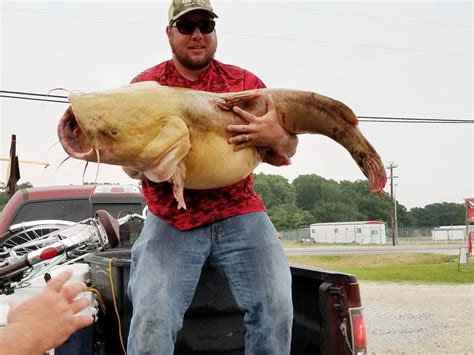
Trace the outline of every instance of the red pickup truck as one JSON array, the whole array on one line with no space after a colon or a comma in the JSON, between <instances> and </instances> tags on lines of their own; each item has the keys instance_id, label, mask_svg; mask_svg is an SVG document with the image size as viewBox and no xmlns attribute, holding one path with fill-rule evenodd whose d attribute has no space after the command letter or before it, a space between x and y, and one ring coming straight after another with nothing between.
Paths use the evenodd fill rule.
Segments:
<instances>
[{"instance_id":1,"label":"red pickup truck","mask_svg":"<svg viewBox=\"0 0 474 355\"><path fill-rule=\"evenodd\" d=\"M355 276L335 272L291 266L294 315L293 335L291 353L295 355L318 354L347 354L362 355L367 353L365 329L358 283ZM11 226L30 221L43 220L56 220L79 221L93 216L98 209L105 209L116 218L127 212L141 213L146 206L139 186L103 185L87 185L83 186L65 186L23 189L16 192L2 211L0 222L0 248L12 241ZM244 354L244 340L243 315L234 302L225 278L208 264L204 269L190 309L186 313L183 327L178 335L175 354ZM121 320L123 336L126 342L130 320L133 310L125 294L130 264L130 248L141 231L134 226L127 226L121 233L122 241L118 248L100 253L86 259L91 265L91 282L101 293L108 309L113 309L112 294L108 280L101 276L111 258L117 258L114 263L115 293L118 297L116 303ZM122 353L115 313L111 311L104 315L100 315L92 333L92 339L87 349L82 348L78 355L92 354L97 355Z\"/></svg>"}]
</instances>

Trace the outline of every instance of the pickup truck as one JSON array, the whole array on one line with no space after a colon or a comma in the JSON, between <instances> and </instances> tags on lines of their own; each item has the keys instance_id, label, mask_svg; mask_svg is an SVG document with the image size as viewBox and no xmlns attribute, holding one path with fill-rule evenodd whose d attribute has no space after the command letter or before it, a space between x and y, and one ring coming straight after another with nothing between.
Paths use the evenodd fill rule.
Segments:
<instances>
[{"instance_id":1,"label":"pickup truck","mask_svg":"<svg viewBox=\"0 0 474 355\"><path fill-rule=\"evenodd\" d=\"M357 278L352 275L291 265L294 315L291 355L318 354L353 354L362 355L367 353L366 332ZM79 221L93 216L98 209L104 209L117 218L126 212L141 213L146 206L139 186L111 185L87 185L83 186L62 186L24 189L17 191L4 208L0 216L0 248L12 241L10 226L25 222L39 220L56 220ZM205 265L193 301L185 316L183 328L179 332L174 354L224 354L235 355L244 353L244 337L243 314L235 304L225 277L210 265ZM99 253L85 259L90 265L91 283L100 293L108 310L105 314L99 313L98 321L94 325L89 346L86 352L82 349L78 354L122 354L121 337L125 343L133 309L126 295L130 263L130 250L140 231L140 227L124 225L121 231L121 242L117 248ZM112 263L113 291L107 275L107 266L112 258L116 258ZM118 316L112 311L116 307Z\"/></svg>"}]
</instances>

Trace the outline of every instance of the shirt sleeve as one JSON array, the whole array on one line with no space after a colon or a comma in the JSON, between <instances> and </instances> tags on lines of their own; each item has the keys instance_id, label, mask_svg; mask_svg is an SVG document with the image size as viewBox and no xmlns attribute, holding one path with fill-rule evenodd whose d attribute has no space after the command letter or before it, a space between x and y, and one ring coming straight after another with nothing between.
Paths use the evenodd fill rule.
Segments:
<instances>
[{"instance_id":1,"label":"shirt sleeve","mask_svg":"<svg viewBox=\"0 0 474 355\"><path fill-rule=\"evenodd\" d=\"M155 81L160 82L161 77L164 75L166 68L166 62L162 62L164 63L159 64L144 71L139 74L132 79L131 84L144 81Z\"/></svg>"},{"instance_id":2,"label":"shirt sleeve","mask_svg":"<svg viewBox=\"0 0 474 355\"><path fill-rule=\"evenodd\" d=\"M133 78L130 83L131 84L136 83L142 81L141 78L141 74L139 74Z\"/></svg>"},{"instance_id":3,"label":"shirt sleeve","mask_svg":"<svg viewBox=\"0 0 474 355\"><path fill-rule=\"evenodd\" d=\"M266 86L261 79L260 79L255 75L252 73L246 70L244 70L244 90L261 89L266 88Z\"/></svg>"},{"instance_id":4,"label":"shirt sleeve","mask_svg":"<svg viewBox=\"0 0 474 355\"><path fill-rule=\"evenodd\" d=\"M159 78L154 71L154 68L151 68L139 74L133 78L131 82L132 84L135 83L145 81L158 81Z\"/></svg>"}]
</instances>

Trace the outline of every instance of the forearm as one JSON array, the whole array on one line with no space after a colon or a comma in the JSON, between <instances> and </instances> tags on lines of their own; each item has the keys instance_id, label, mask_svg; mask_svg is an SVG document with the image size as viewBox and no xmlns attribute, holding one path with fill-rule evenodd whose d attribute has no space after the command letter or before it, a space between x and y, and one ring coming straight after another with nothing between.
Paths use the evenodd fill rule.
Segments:
<instances>
[{"instance_id":1,"label":"forearm","mask_svg":"<svg viewBox=\"0 0 474 355\"><path fill-rule=\"evenodd\" d=\"M264 159L264 162L276 166L285 166L291 164L290 158L295 154L298 141L297 135L291 135L285 132L276 142L276 143L268 147L268 151Z\"/></svg>"},{"instance_id":2,"label":"forearm","mask_svg":"<svg viewBox=\"0 0 474 355\"><path fill-rule=\"evenodd\" d=\"M297 135L293 135L289 134L285 131L278 140L275 145L270 147L271 150L278 154L284 155L285 157L290 158L296 153L297 146L298 142L298 138Z\"/></svg>"},{"instance_id":3,"label":"forearm","mask_svg":"<svg viewBox=\"0 0 474 355\"><path fill-rule=\"evenodd\" d=\"M5 327L0 329L0 347L2 355L22 355L29 354L27 355L41 354L50 349L39 349L34 342L34 334L32 337L32 329L16 329L13 325L8 325Z\"/></svg>"}]
</instances>

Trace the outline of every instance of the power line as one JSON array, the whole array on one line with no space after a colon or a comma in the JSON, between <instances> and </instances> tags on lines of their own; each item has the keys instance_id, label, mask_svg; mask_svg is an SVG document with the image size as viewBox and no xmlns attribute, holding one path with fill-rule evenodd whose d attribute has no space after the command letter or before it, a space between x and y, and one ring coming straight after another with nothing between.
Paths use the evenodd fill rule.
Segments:
<instances>
[{"instance_id":1,"label":"power line","mask_svg":"<svg viewBox=\"0 0 474 355\"><path fill-rule=\"evenodd\" d=\"M331 11L318 9L273 5L267 3L245 2L244 0L243 4L250 4L254 6L263 6L268 9L269 7L277 9L290 10L294 10L306 13L311 12L315 12L319 13L358 17L381 20L417 23L428 25L430 25L463 28L471 30L472 26L468 25L430 21L414 19L401 18L380 16L358 13ZM14 8L7 8L5 10L21 12L34 13L58 16L64 16L101 21L116 22L137 25L144 25L157 27L157 25L142 22L125 20L96 17L88 16L57 13L46 11L18 9Z\"/></svg>"},{"instance_id":2,"label":"power line","mask_svg":"<svg viewBox=\"0 0 474 355\"><path fill-rule=\"evenodd\" d=\"M474 123L474 120L460 119L438 118L426 118L404 117L368 116L358 116L359 122L384 122L407 123L466 123L470 124Z\"/></svg>"},{"instance_id":3,"label":"power line","mask_svg":"<svg viewBox=\"0 0 474 355\"><path fill-rule=\"evenodd\" d=\"M7 7L3 9L6 10L20 12L33 13L45 15L49 15L63 17L67 17L83 19L89 20L121 23L135 25L158 27L158 25L141 22L125 20L105 18L96 17L79 15L67 14L61 13L57 13L46 11L30 10L10 8Z\"/></svg>"},{"instance_id":4,"label":"power line","mask_svg":"<svg viewBox=\"0 0 474 355\"><path fill-rule=\"evenodd\" d=\"M69 102L67 101L53 100L47 99L46 95L43 99L37 98L32 98L16 96L6 95L0 95L1 98L19 99L26 100L37 101L48 102L63 103L67 104Z\"/></svg>"},{"instance_id":5,"label":"power line","mask_svg":"<svg viewBox=\"0 0 474 355\"><path fill-rule=\"evenodd\" d=\"M473 124L474 120L441 118L427 118L405 117L383 116L358 116L359 122L382 123L434 123L441 124L439 123L450 124ZM28 92L12 91L0 90L0 97L3 98L16 99L51 102L68 104L68 96L34 93ZM49 98L65 99L63 100L53 100Z\"/></svg>"},{"instance_id":6,"label":"power line","mask_svg":"<svg viewBox=\"0 0 474 355\"><path fill-rule=\"evenodd\" d=\"M250 34L240 33L236 33L221 31L220 34L225 35L245 37L267 39L283 41L310 43L325 45L355 47L388 50L394 51L439 54L447 55L469 57L473 54L469 52L455 52L439 50L422 49L416 48L394 47L380 45L376 45L360 43L348 43L333 41L325 41L309 39L305 39L298 37L286 37L252 33ZM157 25L147 23L132 21L111 19L87 16L66 14L56 13L44 11L26 10L10 8L4 8L5 10L21 12L27 12L48 15L87 19L90 20L123 23L134 25L139 25L157 27Z\"/></svg>"},{"instance_id":7,"label":"power line","mask_svg":"<svg viewBox=\"0 0 474 355\"><path fill-rule=\"evenodd\" d=\"M360 122L377 123L405 123L414 124L418 123L425 124L431 124L429 123L438 124L470 124L474 123L474 121L470 120L432 120L434 119L428 120L418 121L404 120L401 118L399 119L391 117L386 117L386 118L382 120L377 120L361 119L357 120Z\"/></svg>"},{"instance_id":8,"label":"power line","mask_svg":"<svg viewBox=\"0 0 474 355\"><path fill-rule=\"evenodd\" d=\"M469 52L456 52L437 50L423 49L413 48L399 47L395 47L380 45L376 45L360 43L354 43L330 41L325 41L310 39L306 39L298 37L286 37L270 35L260 34L255 34L251 33L249 34L226 32L218 32L221 34L236 36L253 38L257 37L260 38L273 40L288 41L294 43L296 42L311 43L326 45L356 47L366 48L387 50L403 52L429 53L434 54L438 54L458 56L469 57L473 55Z\"/></svg>"},{"instance_id":9,"label":"power line","mask_svg":"<svg viewBox=\"0 0 474 355\"><path fill-rule=\"evenodd\" d=\"M66 96L55 95L47 94L42 94L26 92L0 90L0 97L5 98L15 99L19 99L35 101L49 102L64 103L68 103ZM54 98L63 99L65 100L54 100Z\"/></svg>"},{"instance_id":10,"label":"power line","mask_svg":"<svg viewBox=\"0 0 474 355\"><path fill-rule=\"evenodd\" d=\"M66 98L67 100L67 97L65 96L56 95L46 94L30 93L26 92L10 91L6 91L0 90L0 93L10 94L25 95L36 96L47 97L62 98Z\"/></svg>"},{"instance_id":11,"label":"power line","mask_svg":"<svg viewBox=\"0 0 474 355\"><path fill-rule=\"evenodd\" d=\"M265 8L269 8L269 7L282 9L287 10L294 10L301 11L306 13L311 12L316 12L326 14L331 14L338 15L359 17L379 20L383 20L405 22L418 23L427 25L431 25L453 27L463 28L467 29L472 30L472 26L452 23L446 23L430 21L414 19L400 18L380 16L358 13L344 12L332 11L317 9L306 8L285 6L278 5L274 5L266 3L262 4L262 3L249 2L249 4L260 6L265 6Z\"/></svg>"}]
</instances>

